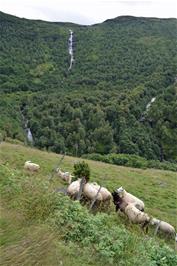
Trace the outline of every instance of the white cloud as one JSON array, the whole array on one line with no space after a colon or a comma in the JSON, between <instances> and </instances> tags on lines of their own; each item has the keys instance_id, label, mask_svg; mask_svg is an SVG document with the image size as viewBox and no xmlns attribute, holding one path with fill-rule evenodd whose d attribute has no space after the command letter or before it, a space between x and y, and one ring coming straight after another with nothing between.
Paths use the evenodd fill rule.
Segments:
<instances>
[{"instance_id":1,"label":"white cloud","mask_svg":"<svg viewBox=\"0 0 177 266\"><path fill-rule=\"evenodd\" d=\"M146 16L147 17L160 17L164 18L171 17L177 17L177 4L176 0L44 0L0 0L0 10L7 13L22 17L34 19L39 19L51 21L68 21L77 23L82 24L91 24L101 22L109 18L113 18L122 15Z\"/></svg>"}]
</instances>

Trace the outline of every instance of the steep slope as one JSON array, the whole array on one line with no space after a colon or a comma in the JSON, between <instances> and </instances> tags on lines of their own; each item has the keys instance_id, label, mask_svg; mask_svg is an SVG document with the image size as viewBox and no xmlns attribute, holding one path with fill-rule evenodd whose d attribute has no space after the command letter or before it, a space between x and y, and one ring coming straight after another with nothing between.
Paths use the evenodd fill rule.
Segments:
<instances>
[{"instance_id":1,"label":"steep slope","mask_svg":"<svg viewBox=\"0 0 177 266\"><path fill-rule=\"evenodd\" d=\"M66 187L66 184L55 176L51 182L48 181L53 167L57 165L60 160L61 155L41 151L20 145L14 145L7 143L1 143L0 148L0 173L1 213L0 222L2 231L1 240L1 263L6 266L15 265L74 265L135 265L139 266L160 265L164 265L169 266L176 265L177 257L173 250L174 246L174 240L166 239L162 237L153 238L154 228L151 228L146 238L138 226L129 224L124 216L118 215L115 211L113 204L103 212L98 212L94 215L76 201L74 202L67 197L54 192L57 188ZM154 216L167 221L176 226L175 208L174 203L176 199L175 190L176 178L176 174L172 172L165 172L157 170L142 170L115 166L87 160L91 169L91 180L96 181L106 187L111 191L121 185L136 195L144 200L147 212ZM30 159L40 164L41 168L38 173L29 173L23 169L24 162ZM62 169L72 171L77 158L66 156L62 164Z\"/></svg>"},{"instance_id":2,"label":"steep slope","mask_svg":"<svg viewBox=\"0 0 177 266\"><path fill-rule=\"evenodd\" d=\"M138 18L126 16L106 21L104 23L91 26L83 26L66 23L52 23L40 21L32 21L7 15L1 12L0 17L1 44L0 55L1 60L0 75L1 79L0 90L3 94L1 100L2 112L2 119L0 124L2 139L6 136L23 140L25 137L23 132L24 122L22 118L23 113L33 134L35 145L41 148L45 147L57 152L65 151L71 154L80 154L96 152L103 154L113 152L136 154L150 159L171 160L177 160L176 132L177 128L175 113L177 96L175 85L177 59L175 51L176 45L176 29L177 23L175 19ZM70 54L68 49L70 33L70 28L73 32L73 45L74 61L71 68L68 72L70 64ZM147 113L146 106L154 96L157 100L152 104L153 112L151 112L151 106ZM169 113L168 118L164 118L164 112Z\"/></svg>"}]
</instances>

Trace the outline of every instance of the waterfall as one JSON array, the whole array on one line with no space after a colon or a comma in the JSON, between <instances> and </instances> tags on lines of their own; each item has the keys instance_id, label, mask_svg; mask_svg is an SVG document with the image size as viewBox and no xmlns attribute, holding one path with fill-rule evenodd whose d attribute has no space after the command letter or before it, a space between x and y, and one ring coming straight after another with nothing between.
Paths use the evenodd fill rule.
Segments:
<instances>
[{"instance_id":1,"label":"waterfall","mask_svg":"<svg viewBox=\"0 0 177 266\"><path fill-rule=\"evenodd\" d=\"M146 112L149 111L150 108L152 103L155 102L156 98L157 97L153 97L150 102L146 105Z\"/></svg>"},{"instance_id":2,"label":"waterfall","mask_svg":"<svg viewBox=\"0 0 177 266\"><path fill-rule=\"evenodd\" d=\"M31 130L28 126L28 120L26 118L23 113L23 109L21 110L22 120L24 125L24 129L26 133L26 135L28 142L30 142L32 145L34 141L33 136Z\"/></svg>"},{"instance_id":3,"label":"waterfall","mask_svg":"<svg viewBox=\"0 0 177 266\"><path fill-rule=\"evenodd\" d=\"M73 31L72 30L68 30L70 31L70 35L68 43L68 49L70 57L70 65L68 69L68 71L71 70L74 60L73 49Z\"/></svg>"},{"instance_id":4,"label":"waterfall","mask_svg":"<svg viewBox=\"0 0 177 266\"><path fill-rule=\"evenodd\" d=\"M27 138L30 143L33 143L33 138L32 133L30 128L28 128L26 129L27 133Z\"/></svg>"},{"instance_id":5,"label":"waterfall","mask_svg":"<svg viewBox=\"0 0 177 266\"><path fill-rule=\"evenodd\" d=\"M147 114L153 102L155 102L156 98L157 97L153 97L148 103L146 106L146 109L142 114L139 120L141 122L145 121L146 117Z\"/></svg>"}]
</instances>

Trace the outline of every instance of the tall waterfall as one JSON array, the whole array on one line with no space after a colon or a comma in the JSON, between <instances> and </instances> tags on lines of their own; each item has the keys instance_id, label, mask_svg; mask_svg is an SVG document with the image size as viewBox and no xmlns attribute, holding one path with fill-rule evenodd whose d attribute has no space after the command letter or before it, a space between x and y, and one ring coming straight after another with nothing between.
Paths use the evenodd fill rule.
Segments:
<instances>
[{"instance_id":1,"label":"tall waterfall","mask_svg":"<svg viewBox=\"0 0 177 266\"><path fill-rule=\"evenodd\" d=\"M68 69L68 71L71 70L74 60L73 49L73 31L72 30L68 30L70 31L70 35L68 43L68 49L70 57L70 65Z\"/></svg>"},{"instance_id":2,"label":"tall waterfall","mask_svg":"<svg viewBox=\"0 0 177 266\"><path fill-rule=\"evenodd\" d=\"M146 116L148 113L153 102L155 102L156 98L157 97L153 97L148 103L146 106L146 109L145 110L142 114L139 120L141 122L145 121L146 120Z\"/></svg>"},{"instance_id":3,"label":"tall waterfall","mask_svg":"<svg viewBox=\"0 0 177 266\"><path fill-rule=\"evenodd\" d=\"M146 105L146 112L149 111L149 107L150 108L152 103L155 102L156 98L157 97L153 97L150 102Z\"/></svg>"},{"instance_id":4,"label":"tall waterfall","mask_svg":"<svg viewBox=\"0 0 177 266\"><path fill-rule=\"evenodd\" d=\"M33 137L31 130L28 126L28 121L24 115L23 112L23 110L21 110L21 113L24 126L24 131L25 129L27 139L29 143L33 144L34 140Z\"/></svg>"},{"instance_id":5,"label":"tall waterfall","mask_svg":"<svg viewBox=\"0 0 177 266\"><path fill-rule=\"evenodd\" d=\"M27 138L30 143L33 143L33 138L32 133L30 128L28 128L26 129L27 133Z\"/></svg>"}]
</instances>

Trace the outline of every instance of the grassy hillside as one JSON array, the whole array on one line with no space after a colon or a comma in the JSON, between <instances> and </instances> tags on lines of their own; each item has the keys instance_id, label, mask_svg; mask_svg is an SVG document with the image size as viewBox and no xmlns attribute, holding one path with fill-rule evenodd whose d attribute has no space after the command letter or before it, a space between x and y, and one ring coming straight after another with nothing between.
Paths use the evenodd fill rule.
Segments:
<instances>
[{"instance_id":1,"label":"grassy hillside","mask_svg":"<svg viewBox=\"0 0 177 266\"><path fill-rule=\"evenodd\" d=\"M109 209L99 212L95 215L91 213L83 206L76 202L72 201L68 198L52 191L59 187L67 187L62 181L55 177L52 182L48 181L52 169L59 161L62 156L49 152L41 151L27 147L3 142L0 145L0 172L1 182L0 186L1 198L1 226L2 230L1 245L1 265L94 265L101 265L105 264L114 265L141 265L145 266L154 265L169 265L173 266L177 263L177 258L172 250L174 247L174 241L159 237L153 240L153 234L154 230L150 229L148 236L144 236L138 226L129 224L125 217L119 216L115 213L113 203ZM120 167L113 165L87 160L91 169L91 180L96 181L111 190L115 189L119 186L123 186L132 193L144 200L146 206L146 210L149 214L169 222L177 228L176 214L176 191L177 177L176 173L168 171L152 170L141 170L137 169ZM40 164L41 170L36 174L32 174L23 170L23 165L26 160L32 160ZM63 170L73 171L73 164L80 159L66 156L62 164Z\"/></svg>"},{"instance_id":2,"label":"grassy hillside","mask_svg":"<svg viewBox=\"0 0 177 266\"><path fill-rule=\"evenodd\" d=\"M177 155L177 116L176 70L177 66L176 47L176 37L177 23L176 19L163 19L141 18L126 16L106 21L100 24L89 26L81 26L69 23L53 23L23 19L8 15L0 12L0 32L1 36L0 51L0 91L3 95L0 99L0 139L10 137L25 141L24 122L22 118L23 113L33 134L35 147L46 148L58 153L65 150L68 154L77 155L96 153L104 154L117 153L135 154L150 159L177 161ZM68 52L69 29L73 30L74 34L73 47L75 59L72 70L68 71L70 56ZM157 98L147 113L147 105L153 97Z\"/></svg>"}]
</instances>

